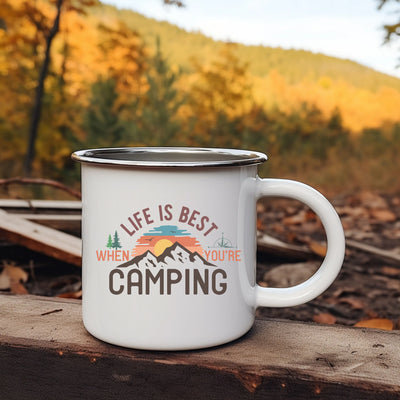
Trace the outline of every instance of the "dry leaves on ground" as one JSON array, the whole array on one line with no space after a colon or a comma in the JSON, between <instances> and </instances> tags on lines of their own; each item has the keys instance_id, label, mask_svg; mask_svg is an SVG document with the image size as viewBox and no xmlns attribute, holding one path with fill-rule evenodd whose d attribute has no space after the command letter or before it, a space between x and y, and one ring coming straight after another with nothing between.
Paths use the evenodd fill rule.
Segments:
<instances>
[{"instance_id":1,"label":"dry leaves on ground","mask_svg":"<svg viewBox=\"0 0 400 400\"><path fill-rule=\"evenodd\" d=\"M0 290L10 290L11 293L18 294L27 294L28 292L23 284L28 281L29 276L28 273L21 268L14 265L15 264L8 263L4 261L3 263L4 267L0 275Z\"/></svg>"},{"instance_id":2,"label":"dry leaves on ground","mask_svg":"<svg viewBox=\"0 0 400 400\"><path fill-rule=\"evenodd\" d=\"M372 328L386 330L393 330L394 326L393 322L391 320L382 318L373 318L375 319L363 320L355 324L354 326L357 327Z\"/></svg>"},{"instance_id":3,"label":"dry leaves on ground","mask_svg":"<svg viewBox=\"0 0 400 400\"><path fill-rule=\"evenodd\" d=\"M281 309L272 309L264 308L257 311L259 316L283 318L331 324L335 323L353 326L368 326L379 329L400 329L400 264L395 257L384 257L383 253L400 254L400 194L386 195L368 192L360 192L355 194L341 195L331 200L341 219L347 238L366 246L359 248L349 245L346 250L346 255L342 271L332 286L318 298L304 305ZM318 218L302 203L284 199L265 199L258 207L258 226L263 228L263 233L287 243L304 246L321 260L326 252L325 232ZM269 287L283 287L306 280L311 275L306 266L310 261L295 259L270 259L266 256L259 263L258 281Z\"/></svg>"}]
</instances>

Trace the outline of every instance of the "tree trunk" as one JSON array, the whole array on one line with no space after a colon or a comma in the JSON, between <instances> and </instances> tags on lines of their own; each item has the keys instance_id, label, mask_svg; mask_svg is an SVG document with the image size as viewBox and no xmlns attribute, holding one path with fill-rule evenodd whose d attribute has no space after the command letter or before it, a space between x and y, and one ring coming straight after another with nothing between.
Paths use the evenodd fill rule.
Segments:
<instances>
[{"instance_id":1,"label":"tree trunk","mask_svg":"<svg viewBox=\"0 0 400 400\"><path fill-rule=\"evenodd\" d=\"M29 133L27 151L24 166L24 172L25 176L30 176L32 168L32 165L35 154L35 144L41 115L44 91L44 84L48 73L48 69L50 61L50 53L52 42L59 30L59 25L63 0L57 0L57 13L52 27L49 32L46 42L46 47L44 60L39 74L38 81L35 91L35 95L31 119Z\"/></svg>"}]
</instances>

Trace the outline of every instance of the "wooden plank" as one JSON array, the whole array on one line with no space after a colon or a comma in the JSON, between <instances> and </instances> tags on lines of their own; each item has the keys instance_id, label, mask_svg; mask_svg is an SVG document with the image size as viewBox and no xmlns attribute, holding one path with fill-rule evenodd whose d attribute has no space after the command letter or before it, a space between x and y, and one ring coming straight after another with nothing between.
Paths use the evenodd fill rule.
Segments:
<instances>
[{"instance_id":1,"label":"wooden plank","mask_svg":"<svg viewBox=\"0 0 400 400\"><path fill-rule=\"evenodd\" d=\"M253 329L241 339L226 345L200 351L168 352L141 351L116 347L97 340L87 333L82 325L80 302L29 296L0 295L0 383L1 397L9 399L33 399L75 398L94 399L148 398L165 399L330 399L350 398L359 399L400 399L400 333L393 332L272 320L257 320Z\"/></svg>"},{"instance_id":2,"label":"wooden plank","mask_svg":"<svg viewBox=\"0 0 400 400\"><path fill-rule=\"evenodd\" d=\"M75 201L53 200L33 200L11 199L0 199L0 208L5 209L25 209L31 211L35 209L64 210L69 210L80 211L82 207L81 201Z\"/></svg>"},{"instance_id":3,"label":"wooden plank","mask_svg":"<svg viewBox=\"0 0 400 400\"><path fill-rule=\"evenodd\" d=\"M312 258L316 258L316 255L310 251L307 247L290 244L284 242L269 235L264 233L258 232L257 243L257 250L263 253L271 254L280 257L295 259L300 260L306 260Z\"/></svg>"},{"instance_id":4,"label":"wooden plank","mask_svg":"<svg viewBox=\"0 0 400 400\"><path fill-rule=\"evenodd\" d=\"M82 203L78 201L38 200L26 200L4 199L0 199L0 209L3 209L11 214L16 214L21 217L30 221L77 236L80 236L81 232L81 215Z\"/></svg>"},{"instance_id":5,"label":"wooden plank","mask_svg":"<svg viewBox=\"0 0 400 400\"><path fill-rule=\"evenodd\" d=\"M82 219L81 215L74 215L52 214L25 214L20 213L22 214L17 214L18 217L21 218L32 221L52 221L73 222L81 222L81 218Z\"/></svg>"},{"instance_id":6,"label":"wooden plank","mask_svg":"<svg viewBox=\"0 0 400 400\"><path fill-rule=\"evenodd\" d=\"M350 248L354 248L368 253L373 255L385 260L385 261L399 265L400 263L400 254L398 249L394 250L386 250L382 249L363 243L350 239L346 239L346 245Z\"/></svg>"},{"instance_id":7,"label":"wooden plank","mask_svg":"<svg viewBox=\"0 0 400 400\"><path fill-rule=\"evenodd\" d=\"M17 213L18 217L23 218L30 221L58 230L80 237L81 235L81 221L82 219L81 214L47 214L49 213L41 214L33 214Z\"/></svg>"},{"instance_id":8,"label":"wooden plank","mask_svg":"<svg viewBox=\"0 0 400 400\"><path fill-rule=\"evenodd\" d=\"M0 209L0 236L9 242L18 244L26 247L30 249L47 255L74 265L81 266L81 239L57 230L32 222L26 220L15 215L10 214Z\"/></svg>"},{"instance_id":9,"label":"wooden plank","mask_svg":"<svg viewBox=\"0 0 400 400\"><path fill-rule=\"evenodd\" d=\"M80 236L81 232L81 212L82 204L80 201L36 200L26 200L4 199L0 199L0 207L11 214L17 214L18 216L33 222L77 236Z\"/></svg>"}]
</instances>

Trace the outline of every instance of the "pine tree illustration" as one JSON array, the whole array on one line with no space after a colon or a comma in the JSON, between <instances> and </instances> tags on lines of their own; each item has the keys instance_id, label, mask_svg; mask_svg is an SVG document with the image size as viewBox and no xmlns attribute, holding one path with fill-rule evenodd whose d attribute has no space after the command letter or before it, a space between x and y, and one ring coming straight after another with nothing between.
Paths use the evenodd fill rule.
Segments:
<instances>
[{"instance_id":1,"label":"pine tree illustration","mask_svg":"<svg viewBox=\"0 0 400 400\"><path fill-rule=\"evenodd\" d=\"M111 249L113 246L112 238L111 233L108 237L108 241L106 245L107 248Z\"/></svg>"},{"instance_id":2,"label":"pine tree illustration","mask_svg":"<svg viewBox=\"0 0 400 400\"><path fill-rule=\"evenodd\" d=\"M122 248L122 246L121 246L119 237L117 231L115 231L114 235L113 244L112 242L112 247L116 249Z\"/></svg>"}]
</instances>

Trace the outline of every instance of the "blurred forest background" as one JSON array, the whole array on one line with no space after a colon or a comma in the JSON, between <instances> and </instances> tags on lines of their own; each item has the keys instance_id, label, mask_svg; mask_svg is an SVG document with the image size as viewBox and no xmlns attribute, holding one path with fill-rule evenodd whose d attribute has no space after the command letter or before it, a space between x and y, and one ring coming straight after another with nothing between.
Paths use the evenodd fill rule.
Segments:
<instances>
[{"instance_id":1,"label":"blurred forest background","mask_svg":"<svg viewBox=\"0 0 400 400\"><path fill-rule=\"evenodd\" d=\"M104 5L95 0L0 0L0 178L20 176L43 177L60 181L73 187L79 187L79 166L71 161L70 153L81 148L128 146L197 146L247 148L267 153L270 158L260 175L298 179L329 193L362 189L391 192L400 190L400 79L383 74L350 61L304 51L217 42L199 33L189 33L171 24L150 19L133 12ZM47 194L36 190L35 197Z\"/></svg>"}]
</instances>

